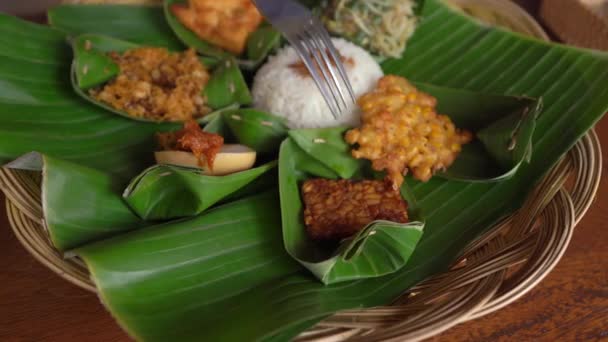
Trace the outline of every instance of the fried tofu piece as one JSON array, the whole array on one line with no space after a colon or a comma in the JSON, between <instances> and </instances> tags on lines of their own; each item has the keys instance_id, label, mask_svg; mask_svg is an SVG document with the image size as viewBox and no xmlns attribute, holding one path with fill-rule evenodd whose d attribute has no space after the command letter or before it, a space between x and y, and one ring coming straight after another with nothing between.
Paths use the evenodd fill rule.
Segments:
<instances>
[{"instance_id":1,"label":"fried tofu piece","mask_svg":"<svg viewBox=\"0 0 608 342\"><path fill-rule=\"evenodd\" d=\"M171 10L181 23L202 39L226 50L239 55L243 53L249 35L256 30L261 23L263 18L251 0L188 0L188 6L180 4L175 4L171 6Z\"/></svg>"},{"instance_id":2,"label":"fried tofu piece","mask_svg":"<svg viewBox=\"0 0 608 342\"><path fill-rule=\"evenodd\" d=\"M407 205L398 191L394 190L390 183L384 181L372 180L354 181L348 180L311 179L304 182L302 189L303 198L305 206L304 217L307 232L313 240L337 241L354 235L371 222L377 220L385 220L402 223L408 223Z\"/></svg>"}]
</instances>

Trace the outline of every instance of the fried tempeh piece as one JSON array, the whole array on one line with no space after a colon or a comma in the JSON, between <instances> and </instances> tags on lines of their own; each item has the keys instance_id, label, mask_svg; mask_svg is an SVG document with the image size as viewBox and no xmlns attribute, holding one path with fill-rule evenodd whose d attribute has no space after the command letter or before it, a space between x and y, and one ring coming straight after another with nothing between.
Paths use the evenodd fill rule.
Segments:
<instances>
[{"instance_id":1,"label":"fried tempeh piece","mask_svg":"<svg viewBox=\"0 0 608 342\"><path fill-rule=\"evenodd\" d=\"M188 0L188 7L180 4L175 4L171 6L171 10L181 23L202 39L231 52L240 55L244 51L249 35L256 30L263 20L262 16L254 5L251 0Z\"/></svg>"},{"instance_id":2,"label":"fried tempeh piece","mask_svg":"<svg viewBox=\"0 0 608 342\"><path fill-rule=\"evenodd\" d=\"M304 182L302 189L303 198L305 206L304 215L305 224L310 237L316 240L335 241L350 237L355 234L369 223L375 220L385 220L402 223L408 223L407 204L402 198L398 191L393 190L391 184L385 181L371 180L355 181L347 180L311 179Z\"/></svg>"}]
</instances>

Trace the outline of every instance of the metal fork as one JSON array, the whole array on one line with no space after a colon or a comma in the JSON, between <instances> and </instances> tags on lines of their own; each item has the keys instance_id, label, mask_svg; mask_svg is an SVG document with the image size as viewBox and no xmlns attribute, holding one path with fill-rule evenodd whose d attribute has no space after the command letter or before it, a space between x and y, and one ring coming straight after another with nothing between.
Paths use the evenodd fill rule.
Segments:
<instances>
[{"instance_id":1,"label":"metal fork","mask_svg":"<svg viewBox=\"0 0 608 342\"><path fill-rule=\"evenodd\" d=\"M311 11L294 0L253 0L254 3L267 20L286 37L288 41L294 48L305 65L323 96L335 119L356 102L354 92L336 49L333 45L328 33L319 19L313 15Z\"/></svg>"}]
</instances>

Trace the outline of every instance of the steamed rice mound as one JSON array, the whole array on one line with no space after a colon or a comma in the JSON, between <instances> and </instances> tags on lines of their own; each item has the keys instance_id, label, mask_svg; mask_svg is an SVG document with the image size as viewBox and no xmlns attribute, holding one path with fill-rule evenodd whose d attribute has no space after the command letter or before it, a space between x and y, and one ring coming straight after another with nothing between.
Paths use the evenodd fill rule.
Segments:
<instances>
[{"instance_id":1,"label":"steamed rice mound","mask_svg":"<svg viewBox=\"0 0 608 342\"><path fill-rule=\"evenodd\" d=\"M335 127L341 125L358 126L360 121L360 112L357 106L353 105L349 110L336 120L333 116L323 97L311 76L302 70L302 64L295 50L291 47L285 47L274 56L270 57L268 61L258 72L255 77L252 91L255 107L286 119L290 129ZM332 42L339 52L353 89L357 98L373 89L378 79L384 75L379 65L367 51L343 39L332 38Z\"/></svg>"}]
</instances>

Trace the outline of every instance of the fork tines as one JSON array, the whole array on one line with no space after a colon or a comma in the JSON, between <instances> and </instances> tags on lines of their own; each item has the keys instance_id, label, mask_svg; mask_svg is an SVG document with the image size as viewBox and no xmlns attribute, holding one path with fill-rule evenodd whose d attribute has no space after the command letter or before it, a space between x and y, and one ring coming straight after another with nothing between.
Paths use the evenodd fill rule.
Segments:
<instances>
[{"instance_id":1,"label":"fork tines","mask_svg":"<svg viewBox=\"0 0 608 342\"><path fill-rule=\"evenodd\" d=\"M289 39L312 76L323 96L334 117L338 118L342 112L346 110L355 103L355 96L339 54L333 45L328 34L324 29L319 20L315 18L311 18L298 30L294 34L294 39Z\"/></svg>"},{"instance_id":2,"label":"fork tines","mask_svg":"<svg viewBox=\"0 0 608 342\"><path fill-rule=\"evenodd\" d=\"M296 1L290 0L253 0L256 6L271 24L283 34L295 49L308 70L335 118L337 117L355 103L355 95L339 55L332 43L328 33L319 19L315 17L306 7Z\"/></svg>"}]
</instances>

